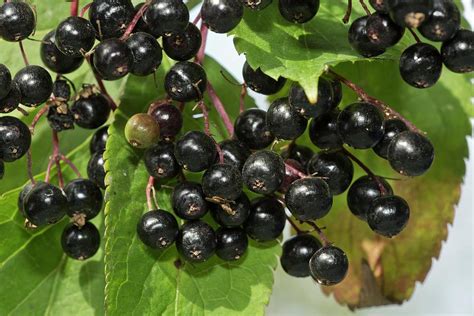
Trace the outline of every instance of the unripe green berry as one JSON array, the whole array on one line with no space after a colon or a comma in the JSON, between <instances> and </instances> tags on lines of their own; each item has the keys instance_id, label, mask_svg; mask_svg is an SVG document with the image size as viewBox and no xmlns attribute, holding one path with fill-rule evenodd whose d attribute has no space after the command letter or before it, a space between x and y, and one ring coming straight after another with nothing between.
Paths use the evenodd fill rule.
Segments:
<instances>
[{"instance_id":1,"label":"unripe green berry","mask_svg":"<svg viewBox=\"0 0 474 316\"><path fill-rule=\"evenodd\" d=\"M139 113L132 116L127 122L125 129L125 136L128 142L132 147L142 149L148 148L155 144L159 141L160 135L160 129L158 123L149 115L145 113Z\"/></svg>"}]
</instances>

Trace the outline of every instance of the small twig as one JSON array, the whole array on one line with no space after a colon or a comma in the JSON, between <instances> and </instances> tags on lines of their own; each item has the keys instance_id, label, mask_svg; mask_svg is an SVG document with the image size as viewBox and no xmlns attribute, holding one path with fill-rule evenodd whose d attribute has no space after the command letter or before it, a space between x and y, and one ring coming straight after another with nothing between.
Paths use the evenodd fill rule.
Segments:
<instances>
[{"instance_id":1,"label":"small twig","mask_svg":"<svg viewBox=\"0 0 474 316\"><path fill-rule=\"evenodd\" d=\"M409 31L412 35L417 43L421 43L422 42L419 37L416 33L412 28L408 28Z\"/></svg>"},{"instance_id":2,"label":"small twig","mask_svg":"<svg viewBox=\"0 0 474 316\"><path fill-rule=\"evenodd\" d=\"M32 184L35 184L36 182L33 175L32 168L32 152L30 147L27 152L27 171L29 179Z\"/></svg>"},{"instance_id":3,"label":"small twig","mask_svg":"<svg viewBox=\"0 0 474 316\"><path fill-rule=\"evenodd\" d=\"M211 137L215 144L217 152L218 152L220 164L224 162L224 156L221 148L217 142L212 135L210 129L210 125L209 114L206 106L202 100L200 101L199 101L197 105L201 110L203 115L204 123L204 130L206 134L210 137Z\"/></svg>"},{"instance_id":4,"label":"small twig","mask_svg":"<svg viewBox=\"0 0 474 316\"><path fill-rule=\"evenodd\" d=\"M87 11L88 11L92 4L92 2L87 4L82 8L82 9L80 13L80 17L83 17Z\"/></svg>"},{"instance_id":5,"label":"small twig","mask_svg":"<svg viewBox=\"0 0 474 316\"><path fill-rule=\"evenodd\" d=\"M352 0L348 0L348 2L346 12L342 20L344 24L348 23L350 19L352 11Z\"/></svg>"},{"instance_id":6,"label":"small twig","mask_svg":"<svg viewBox=\"0 0 474 316\"><path fill-rule=\"evenodd\" d=\"M78 15L79 1L80 0L72 0L70 8L70 12L71 16L76 16Z\"/></svg>"},{"instance_id":7,"label":"small twig","mask_svg":"<svg viewBox=\"0 0 474 316\"><path fill-rule=\"evenodd\" d=\"M64 155L62 154L60 154L60 160L62 160L64 162L71 168L78 178L82 178L80 171L78 169L72 161Z\"/></svg>"},{"instance_id":8,"label":"small twig","mask_svg":"<svg viewBox=\"0 0 474 316\"><path fill-rule=\"evenodd\" d=\"M149 3L147 1L146 3L141 6L141 7L137 12L132 20L127 27L124 33L120 39L122 40L126 40L130 35L133 31L139 21L142 17L145 12L148 8L149 7Z\"/></svg>"},{"instance_id":9,"label":"small twig","mask_svg":"<svg viewBox=\"0 0 474 316\"><path fill-rule=\"evenodd\" d=\"M359 0L360 3L366 14L369 16L371 15L371 13L369 9L365 3L364 0Z\"/></svg>"},{"instance_id":10,"label":"small twig","mask_svg":"<svg viewBox=\"0 0 474 316\"><path fill-rule=\"evenodd\" d=\"M305 178L309 176L303 172L302 172L289 164L285 162L285 168L291 172L293 174L301 178Z\"/></svg>"},{"instance_id":11,"label":"small twig","mask_svg":"<svg viewBox=\"0 0 474 316\"><path fill-rule=\"evenodd\" d=\"M239 109L240 113L244 112L245 110L245 98L247 94L247 86L244 82L242 85L240 96L240 100Z\"/></svg>"},{"instance_id":12,"label":"small twig","mask_svg":"<svg viewBox=\"0 0 474 316\"><path fill-rule=\"evenodd\" d=\"M202 23L200 28L201 34L202 39L201 46L196 56L195 61L200 64L202 65L204 60L208 34L208 28L206 24L204 23Z\"/></svg>"},{"instance_id":13,"label":"small twig","mask_svg":"<svg viewBox=\"0 0 474 316\"><path fill-rule=\"evenodd\" d=\"M21 107L22 106L18 106L17 109L23 116L29 116L29 112Z\"/></svg>"},{"instance_id":14,"label":"small twig","mask_svg":"<svg viewBox=\"0 0 474 316\"><path fill-rule=\"evenodd\" d=\"M30 126L30 131L33 136L35 129L35 128L38 122L42 116L48 112L49 108L50 107L46 104L39 110L33 119L33 120Z\"/></svg>"},{"instance_id":15,"label":"small twig","mask_svg":"<svg viewBox=\"0 0 474 316\"><path fill-rule=\"evenodd\" d=\"M153 210L152 195L152 188L154 185L154 177L150 176L148 180L148 183L146 189L146 195L148 210Z\"/></svg>"},{"instance_id":16,"label":"small twig","mask_svg":"<svg viewBox=\"0 0 474 316\"><path fill-rule=\"evenodd\" d=\"M199 12L195 18L192 23L195 25L197 25L200 20L201 20L201 12Z\"/></svg>"},{"instance_id":17,"label":"small twig","mask_svg":"<svg viewBox=\"0 0 474 316\"><path fill-rule=\"evenodd\" d=\"M314 228L318 234L323 243L324 246L329 246L332 244L326 236L322 230L315 222L309 221L300 221L300 223L305 223Z\"/></svg>"},{"instance_id":18,"label":"small twig","mask_svg":"<svg viewBox=\"0 0 474 316\"><path fill-rule=\"evenodd\" d=\"M297 225L291 218L291 217L287 215L286 218L287 220L293 228L297 233L298 234L302 234L307 233L307 232L300 229Z\"/></svg>"},{"instance_id":19,"label":"small twig","mask_svg":"<svg viewBox=\"0 0 474 316\"><path fill-rule=\"evenodd\" d=\"M47 183L51 182L50 181L51 170L54 163L54 158L55 157L51 156L49 157L49 161L46 169L45 182Z\"/></svg>"},{"instance_id":20,"label":"small twig","mask_svg":"<svg viewBox=\"0 0 474 316\"><path fill-rule=\"evenodd\" d=\"M53 150L53 161L55 162L57 169L57 174L60 188L64 188L64 181L61 168L60 161L60 156L59 141L58 134L57 132L53 130L52 132Z\"/></svg>"},{"instance_id":21,"label":"small twig","mask_svg":"<svg viewBox=\"0 0 474 316\"><path fill-rule=\"evenodd\" d=\"M28 58L22 42L23 41L19 41L19 45L21 53L22 56L26 67L27 65L28 67L29 63Z\"/></svg>"},{"instance_id":22,"label":"small twig","mask_svg":"<svg viewBox=\"0 0 474 316\"><path fill-rule=\"evenodd\" d=\"M220 116L227 130L230 137L232 137L234 130L233 124L228 114L225 109L224 105L220 99L217 95L210 81L208 79L207 87L207 91L215 108Z\"/></svg>"}]
</instances>

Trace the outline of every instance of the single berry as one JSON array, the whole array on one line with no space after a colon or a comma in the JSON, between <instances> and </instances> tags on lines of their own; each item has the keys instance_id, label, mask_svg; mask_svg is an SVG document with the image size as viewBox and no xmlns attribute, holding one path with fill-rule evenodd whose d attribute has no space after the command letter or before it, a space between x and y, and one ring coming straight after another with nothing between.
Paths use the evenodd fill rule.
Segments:
<instances>
[{"instance_id":1,"label":"single berry","mask_svg":"<svg viewBox=\"0 0 474 316\"><path fill-rule=\"evenodd\" d=\"M127 39L126 43L132 55L132 61L129 72L137 76L146 76L155 72L161 64L162 58L162 50L157 40L150 34L142 32L138 32L133 34Z\"/></svg>"},{"instance_id":2,"label":"single berry","mask_svg":"<svg viewBox=\"0 0 474 316\"><path fill-rule=\"evenodd\" d=\"M232 30L239 24L242 19L244 11L243 6L241 0L204 0L201 10L201 14L203 22L208 26L211 31L218 33L226 33Z\"/></svg>"},{"instance_id":3,"label":"single berry","mask_svg":"<svg viewBox=\"0 0 474 316\"><path fill-rule=\"evenodd\" d=\"M386 47L379 44L373 42L369 37L367 29L367 22L370 16L363 16L353 21L349 29L348 37L349 42L353 49L357 51L362 56L367 58L379 56L385 52Z\"/></svg>"},{"instance_id":4,"label":"single berry","mask_svg":"<svg viewBox=\"0 0 474 316\"><path fill-rule=\"evenodd\" d=\"M78 126L88 129L95 129L103 125L109 117L111 110L108 98L103 94L95 92L93 87L91 86L85 88L76 99L71 108L71 112L73 113L75 122Z\"/></svg>"},{"instance_id":5,"label":"single berry","mask_svg":"<svg viewBox=\"0 0 474 316\"><path fill-rule=\"evenodd\" d=\"M340 248L333 246L325 246L316 251L309 261L309 265L310 273L313 279L320 284L327 286L338 284L345 278L348 270L348 259L345 253Z\"/></svg>"},{"instance_id":6,"label":"single berry","mask_svg":"<svg viewBox=\"0 0 474 316\"><path fill-rule=\"evenodd\" d=\"M157 179L169 179L174 177L178 175L181 169L174 155L174 143L160 142L147 150L144 155L144 163L149 175Z\"/></svg>"},{"instance_id":7,"label":"single berry","mask_svg":"<svg viewBox=\"0 0 474 316\"><path fill-rule=\"evenodd\" d=\"M27 125L20 120L14 117L8 116L0 117L0 160L7 162L11 162L20 159L27 152L30 147L31 143L31 134L29 129Z\"/></svg>"},{"instance_id":8,"label":"single berry","mask_svg":"<svg viewBox=\"0 0 474 316\"><path fill-rule=\"evenodd\" d=\"M297 180L290 185L285 195L285 203L293 216L299 220L303 221L320 219L326 215L330 210L333 204L333 200L329 186L325 181L318 178L304 178Z\"/></svg>"},{"instance_id":9,"label":"single berry","mask_svg":"<svg viewBox=\"0 0 474 316\"><path fill-rule=\"evenodd\" d=\"M135 148L142 149L149 148L154 145L159 141L160 137L160 128L158 124L151 115L144 113L137 113L132 116L127 122L124 129L125 137L130 145Z\"/></svg>"},{"instance_id":10,"label":"single berry","mask_svg":"<svg viewBox=\"0 0 474 316\"><path fill-rule=\"evenodd\" d=\"M267 197L262 197L252 201L251 207L251 211L247 220L244 224L244 228L250 238L263 242L275 240L282 234L286 221L286 217L283 205L275 198Z\"/></svg>"},{"instance_id":11,"label":"single berry","mask_svg":"<svg viewBox=\"0 0 474 316\"><path fill-rule=\"evenodd\" d=\"M68 208L68 201L62 190L52 184L46 183L37 183L30 191L27 195L24 201L24 212L29 222L36 226L42 226L55 223L63 218Z\"/></svg>"},{"instance_id":12,"label":"single berry","mask_svg":"<svg viewBox=\"0 0 474 316\"><path fill-rule=\"evenodd\" d=\"M410 214L409 206L403 198L393 195L385 195L387 196L382 196L372 201L371 205L367 213L367 221L371 229L377 233L386 237L392 237L399 234L404 229L408 222Z\"/></svg>"},{"instance_id":13,"label":"single berry","mask_svg":"<svg viewBox=\"0 0 474 316\"><path fill-rule=\"evenodd\" d=\"M0 113L9 113L17 109L21 101L21 93L18 84L14 82L12 82L8 93L4 98L0 99Z\"/></svg>"},{"instance_id":14,"label":"single berry","mask_svg":"<svg viewBox=\"0 0 474 316\"><path fill-rule=\"evenodd\" d=\"M321 149L328 150L341 148L343 144L342 140L338 132L337 127L337 119L340 113L338 109L332 111L323 115L312 120L310 124L308 133L312 143Z\"/></svg>"},{"instance_id":15,"label":"single berry","mask_svg":"<svg viewBox=\"0 0 474 316\"><path fill-rule=\"evenodd\" d=\"M55 29L45 35L41 41L40 52L41 59L44 65L49 69L54 72L61 74L67 74L72 72L78 69L82 65L84 61L84 57L75 57L67 56L60 51L56 46L55 33Z\"/></svg>"},{"instance_id":16,"label":"single berry","mask_svg":"<svg viewBox=\"0 0 474 316\"><path fill-rule=\"evenodd\" d=\"M341 103L343 96L342 84L340 80L334 79L327 79L331 82L333 93L332 108L335 108Z\"/></svg>"},{"instance_id":17,"label":"single berry","mask_svg":"<svg viewBox=\"0 0 474 316\"><path fill-rule=\"evenodd\" d=\"M288 21L294 23L305 23L311 20L317 13L319 9L320 4L320 0L300 0L296 1L290 0L279 0L279 10L281 15Z\"/></svg>"},{"instance_id":18,"label":"single berry","mask_svg":"<svg viewBox=\"0 0 474 316\"><path fill-rule=\"evenodd\" d=\"M361 102L359 103L354 103L348 106L339 114L337 122L337 128L343 142L356 149L365 149L374 147L383 137L384 133L384 119L382 114L373 104Z\"/></svg>"},{"instance_id":19,"label":"single berry","mask_svg":"<svg viewBox=\"0 0 474 316\"><path fill-rule=\"evenodd\" d=\"M62 248L65 254L74 259L81 260L85 260L91 257L96 254L100 246L100 236L99 232L93 223L87 222L83 227L79 227L72 223L68 224L65 228L62 234L61 238L61 242Z\"/></svg>"},{"instance_id":20,"label":"single berry","mask_svg":"<svg viewBox=\"0 0 474 316\"><path fill-rule=\"evenodd\" d=\"M317 177L321 177L329 186L332 195L339 195L346 191L353 179L354 169L352 162L348 157L341 152L322 152L315 154L308 164L307 170L310 175Z\"/></svg>"},{"instance_id":21,"label":"single berry","mask_svg":"<svg viewBox=\"0 0 474 316\"><path fill-rule=\"evenodd\" d=\"M49 73L42 67L35 65L31 65L23 68L17 72L13 80L17 83L21 93L21 103L27 106L34 106L46 102L50 97L53 87L53 82Z\"/></svg>"},{"instance_id":22,"label":"single berry","mask_svg":"<svg viewBox=\"0 0 474 316\"><path fill-rule=\"evenodd\" d=\"M307 119L301 115L292 107L290 105L287 98L281 98L276 100L272 103L267 111L266 117L267 125L270 131L277 139L290 140L294 140L303 134L306 129L307 123Z\"/></svg>"},{"instance_id":23,"label":"single berry","mask_svg":"<svg viewBox=\"0 0 474 316\"><path fill-rule=\"evenodd\" d=\"M179 226L174 216L169 212L162 210L152 210L142 215L142 216L137 224L137 233L141 241L147 246L156 249L163 249L169 247L175 240L179 232Z\"/></svg>"},{"instance_id":24,"label":"single berry","mask_svg":"<svg viewBox=\"0 0 474 316\"><path fill-rule=\"evenodd\" d=\"M105 80L117 80L127 75L131 69L134 60L133 57L132 52L127 44L119 39L112 38L112 39L103 40L95 49L92 60L94 68L101 77Z\"/></svg>"},{"instance_id":25,"label":"single berry","mask_svg":"<svg viewBox=\"0 0 474 316\"><path fill-rule=\"evenodd\" d=\"M33 184L32 182L28 182L22 189L18 197L17 203L18 209L22 215L22 216L26 218L26 214L24 208L25 203L27 195L29 194L34 187L45 182L41 181L37 181Z\"/></svg>"},{"instance_id":26,"label":"single berry","mask_svg":"<svg viewBox=\"0 0 474 316\"><path fill-rule=\"evenodd\" d=\"M48 122L50 126L54 131L59 132L66 130L73 129L74 127L74 117L67 104L65 101L61 101L57 100L58 101L50 102L48 110L47 115Z\"/></svg>"},{"instance_id":27,"label":"single berry","mask_svg":"<svg viewBox=\"0 0 474 316\"><path fill-rule=\"evenodd\" d=\"M0 64L0 99L2 99L6 97L9 93L11 88L12 80L11 74L9 70L4 64Z\"/></svg>"},{"instance_id":28,"label":"single berry","mask_svg":"<svg viewBox=\"0 0 474 316\"><path fill-rule=\"evenodd\" d=\"M198 172L203 171L210 167L215 162L217 155L216 145L211 137L200 131L190 131L183 136L176 144L175 152L175 156L178 162L183 168L192 172Z\"/></svg>"},{"instance_id":29,"label":"single berry","mask_svg":"<svg viewBox=\"0 0 474 316\"><path fill-rule=\"evenodd\" d=\"M246 251L248 247L248 239L247 235L243 229L239 227L230 228L226 228L220 227L216 232L216 252L217 256L223 260L228 261L232 261L239 260L243 256Z\"/></svg>"},{"instance_id":30,"label":"single berry","mask_svg":"<svg viewBox=\"0 0 474 316\"><path fill-rule=\"evenodd\" d=\"M89 9L89 20L92 24L95 30L97 39L101 40L112 38L120 38L124 33L127 27L133 19L135 15L135 8L130 0L94 0Z\"/></svg>"},{"instance_id":31,"label":"single berry","mask_svg":"<svg viewBox=\"0 0 474 316\"><path fill-rule=\"evenodd\" d=\"M313 236L308 234L302 234L293 237L285 241L283 244L282 254L280 260L281 265L286 273L294 277L307 277L310 275L309 262L314 253L322 247L320 241Z\"/></svg>"},{"instance_id":32,"label":"single berry","mask_svg":"<svg viewBox=\"0 0 474 316\"><path fill-rule=\"evenodd\" d=\"M302 87L294 83L290 89L289 96L289 101L292 107L300 114L308 118L316 118L321 116L330 111L338 105L340 101L334 98L334 93L333 84L328 80L320 76L318 83L318 99L315 103L311 103L307 97Z\"/></svg>"},{"instance_id":33,"label":"single berry","mask_svg":"<svg viewBox=\"0 0 474 316\"><path fill-rule=\"evenodd\" d=\"M225 140L219 143L219 146L222 152L224 159L224 163L232 165L241 171L245 162L251 153L250 149L238 140L228 139L230 140Z\"/></svg>"},{"instance_id":34,"label":"single berry","mask_svg":"<svg viewBox=\"0 0 474 316\"><path fill-rule=\"evenodd\" d=\"M187 102L202 99L203 94L206 89L207 83L207 77L203 68L196 63L185 61L176 64L169 70L165 77L165 90L172 99L179 102Z\"/></svg>"},{"instance_id":35,"label":"single berry","mask_svg":"<svg viewBox=\"0 0 474 316\"><path fill-rule=\"evenodd\" d=\"M432 144L429 139L422 135L411 131L405 131L394 137L388 148L388 161L393 169L403 175L410 176L418 176L426 172L432 164L434 159L434 149Z\"/></svg>"},{"instance_id":36,"label":"single berry","mask_svg":"<svg viewBox=\"0 0 474 316\"><path fill-rule=\"evenodd\" d=\"M171 200L172 206L174 211L177 216L183 219L190 220L194 220L198 219L202 217L208 212L209 206L207 201L206 201L204 193L200 184L193 182L188 181L177 184L173 190Z\"/></svg>"},{"instance_id":37,"label":"single berry","mask_svg":"<svg viewBox=\"0 0 474 316\"><path fill-rule=\"evenodd\" d=\"M52 92L55 100L65 101L69 101L71 96L71 87L67 80L61 79L56 79L53 84L53 90Z\"/></svg>"},{"instance_id":38,"label":"single berry","mask_svg":"<svg viewBox=\"0 0 474 316\"><path fill-rule=\"evenodd\" d=\"M433 11L426 21L419 27L420 33L426 38L432 41L444 42L452 38L460 28L461 20L461 14L456 4L451 0L433 0Z\"/></svg>"},{"instance_id":39,"label":"single berry","mask_svg":"<svg viewBox=\"0 0 474 316\"><path fill-rule=\"evenodd\" d=\"M243 183L241 174L239 169L232 165L228 164L219 164L221 163L210 166L210 168L206 170L202 178L202 185L203 191L207 197L214 199L229 201L232 201L236 199L241 195Z\"/></svg>"},{"instance_id":40,"label":"single berry","mask_svg":"<svg viewBox=\"0 0 474 316\"><path fill-rule=\"evenodd\" d=\"M391 20L388 14L380 13L377 12L371 15L367 18L366 27L367 36L371 42L381 47L386 48L393 46L399 42L403 36L406 28L400 26Z\"/></svg>"},{"instance_id":41,"label":"single berry","mask_svg":"<svg viewBox=\"0 0 474 316\"><path fill-rule=\"evenodd\" d=\"M144 14L143 18L152 34L156 37L166 35L170 33L179 33L184 31L188 24L189 20L189 12L186 6L182 0L152 0Z\"/></svg>"},{"instance_id":42,"label":"single berry","mask_svg":"<svg viewBox=\"0 0 474 316\"><path fill-rule=\"evenodd\" d=\"M285 173L285 165L283 159L273 151L263 150L254 153L248 158L244 165L242 172L243 180L246 186L252 191L261 194L270 194L278 190L283 181Z\"/></svg>"},{"instance_id":43,"label":"single berry","mask_svg":"<svg viewBox=\"0 0 474 316\"><path fill-rule=\"evenodd\" d=\"M349 189L347 196L347 204L351 212L355 215L360 219L366 221L367 219L367 214L371 206L371 204L374 200L383 195L392 195L393 193L391 186L381 177L374 178L370 176L362 176L353 183Z\"/></svg>"},{"instance_id":44,"label":"single berry","mask_svg":"<svg viewBox=\"0 0 474 316\"><path fill-rule=\"evenodd\" d=\"M474 71L474 32L469 30L462 29L457 32L453 38L443 43L441 50L444 65L450 70L457 73L466 73Z\"/></svg>"},{"instance_id":45,"label":"single berry","mask_svg":"<svg viewBox=\"0 0 474 316\"><path fill-rule=\"evenodd\" d=\"M433 9L433 0L419 0L415 1L409 0L385 0L385 7L393 21L394 21L401 26L404 26L412 28L416 28L420 26L430 15Z\"/></svg>"},{"instance_id":46,"label":"single berry","mask_svg":"<svg viewBox=\"0 0 474 316\"><path fill-rule=\"evenodd\" d=\"M266 95L271 95L276 93L282 89L286 82L286 78L280 77L276 80L269 76L264 73L260 68L254 69L245 61L242 72L243 77L246 85L252 90L258 93Z\"/></svg>"},{"instance_id":47,"label":"single berry","mask_svg":"<svg viewBox=\"0 0 474 316\"><path fill-rule=\"evenodd\" d=\"M427 88L432 86L440 79L442 68L442 59L441 55L435 47L429 44L423 43L416 43L405 50L401 55L399 67L401 76L405 82L416 88Z\"/></svg>"},{"instance_id":48,"label":"single berry","mask_svg":"<svg viewBox=\"0 0 474 316\"><path fill-rule=\"evenodd\" d=\"M220 225L226 227L235 227L243 225L250 213L250 209L251 207L250 202L246 194L242 193L235 201L227 202L220 204L210 204L211 214L215 221Z\"/></svg>"},{"instance_id":49,"label":"single berry","mask_svg":"<svg viewBox=\"0 0 474 316\"><path fill-rule=\"evenodd\" d=\"M180 61L184 61L188 60L192 58L196 55L200 48L202 40L200 30L192 23L188 23L188 25L184 31L179 33L171 33L170 35L163 38L163 48L167 56L174 60Z\"/></svg>"},{"instance_id":50,"label":"single berry","mask_svg":"<svg viewBox=\"0 0 474 316\"><path fill-rule=\"evenodd\" d=\"M102 208L103 202L103 196L101 190L93 181L86 179L76 179L67 184L64 191L68 201L68 207L66 211L68 216L73 217L78 215L82 215L88 220L90 220L98 215Z\"/></svg>"},{"instance_id":51,"label":"single berry","mask_svg":"<svg viewBox=\"0 0 474 316\"><path fill-rule=\"evenodd\" d=\"M90 153L92 154L96 152L101 152L105 151L106 147L106 143L109 137L108 132L109 125L106 125L96 130L91 139L89 149L90 147Z\"/></svg>"},{"instance_id":52,"label":"single berry","mask_svg":"<svg viewBox=\"0 0 474 316\"><path fill-rule=\"evenodd\" d=\"M179 232L176 242L177 250L184 259L191 262L203 262L209 259L214 253L216 249L216 236L214 230L207 223L200 221L192 221L184 224Z\"/></svg>"},{"instance_id":53,"label":"single berry","mask_svg":"<svg viewBox=\"0 0 474 316\"><path fill-rule=\"evenodd\" d=\"M311 148L301 145L296 144L292 144L286 149L281 154L284 159L291 159L295 160L300 163L302 167L303 167L305 171L309 162L310 161L314 154L313 150Z\"/></svg>"},{"instance_id":54,"label":"single berry","mask_svg":"<svg viewBox=\"0 0 474 316\"><path fill-rule=\"evenodd\" d=\"M104 164L103 152L97 152L93 154L92 154L90 159L88 163L87 170L88 178L97 184L100 188L105 189L105 174L106 176Z\"/></svg>"},{"instance_id":55,"label":"single berry","mask_svg":"<svg viewBox=\"0 0 474 316\"><path fill-rule=\"evenodd\" d=\"M369 2L373 9L374 9L378 12L381 12L386 13L385 3L384 5L385 0L369 0Z\"/></svg>"},{"instance_id":56,"label":"single berry","mask_svg":"<svg viewBox=\"0 0 474 316\"><path fill-rule=\"evenodd\" d=\"M150 106L149 114L153 117L160 127L160 134L162 139L171 139L175 137L180 131L183 125L183 117L181 111L177 107L170 103L162 103L155 106Z\"/></svg>"},{"instance_id":57,"label":"single berry","mask_svg":"<svg viewBox=\"0 0 474 316\"><path fill-rule=\"evenodd\" d=\"M31 6L25 2L6 2L0 6L0 37L6 41L17 42L25 39L34 32L36 25L36 19L35 14Z\"/></svg>"},{"instance_id":58,"label":"single berry","mask_svg":"<svg viewBox=\"0 0 474 316\"><path fill-rule=\"evenodd\" d=\"M384 130L385 132L383 137L377 144L373 149L376 154L382 158L387 159L388 155L388 148L391 142L395 136L404 131L408 130L406 124L402 121L398 119L392 119L384 121Z\"/></svg>"},{"instance_id":59,"label":"single berry","mask_svg":"<svg viewBox=\"0 0 474 316\"><path fill-rule=\"evenodd\" d=\"M234 130L236 138L251 149L256 150L262 149L268 147L274 140L274 136L267 127L266 116L266 112L260 109L254 108L240 113L235 122L234 126Z\"/></svg>"},{"instance_id":60,"label":"single berry","mask_svg":"<svg viewBox=\"0 0 474 316\"><path fill-rule=\"evenodd\" d=\"M285 175L283 181L278 190L278 191L282 193L286 193L291 184L297 180L301 178L299 173L305 173L305 169L303 167L298 161L291 159L285 159Z\"/></svg>"},{"instance_id":61,"label":"single berry","mask_svg":"<svg viewBox=\"0 0 474 316\"><path fill-rule=\"evenodd\" d=\"M81 17L75 16L71 16L60 23L56 29L55 38L55 43L58 49L65 55L75 57L81 57L90 50L91 50L95 42L95 31L91 22Z\"/></svg>"},{"instance_id":62,"label":"single berry","mask_svg":"<svg viewBox=\"0 0 474 316\"><path fill-rule=\"evenodd\" d=\"M250 9L255 10L261 10L265 8L272 3L272 0L241 0L244 5Z\"/></svg>"}]
</instances>

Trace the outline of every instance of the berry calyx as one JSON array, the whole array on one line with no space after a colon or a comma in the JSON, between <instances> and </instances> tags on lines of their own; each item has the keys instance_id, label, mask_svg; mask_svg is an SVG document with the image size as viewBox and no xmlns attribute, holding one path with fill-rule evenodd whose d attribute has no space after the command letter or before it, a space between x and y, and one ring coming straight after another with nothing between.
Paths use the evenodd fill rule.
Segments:
<instances>
[{"instance_id":1,"label":"berry calyx","mask_svg":"<svg viewBox=\"0 0 474 316\"><path fill-rule=\"evenodd\" d=\"M250 213L250 207L251 209L250 201L245 193L242 193L236 200L231 203L225 202L221 204L210 204L211 208L211 214L215 221L222 226L227 227L235 227L243 225Z\"/></svg>"},{"instance_id":2,"label":"berry calyx","mask_svg":"<svg viewBox=\"0 0 474 316\"><path fill-rule=\"evenodd\" d=\"M428 19L433 9L433 0L419 0L415 1L407 0L385 0L385 7L393 21L401 26L405 27L416 28L422 25L425 20Z\"/></svg>"},{"instance_id":3,"label":"berry calyx","mask_svg":"<svg viewBox=\"0 0 474 316\"><path fill-rule=\"evenodd\" d=\"M191 262L203 262L209 259L214 253L216 249L216 236L214 230L206 223L202 221L192 221L184 224L179 233L176 242L177 250L184 259Z\"/></svg>"},{"instance_id":4,"label":"berry calyx","mask_svg":"<svg viewBox=\"0 0 474 316\"><path fill-rule=\"evenodd\" d=\"M175 186L173 190L171 200L172 206L174 211L177 216L186 220L194 220L198 219L202 217L208 212L209 206L207 202L201 185L195 182L186 181L179 184Z\"/></svg>"}]
</instances>

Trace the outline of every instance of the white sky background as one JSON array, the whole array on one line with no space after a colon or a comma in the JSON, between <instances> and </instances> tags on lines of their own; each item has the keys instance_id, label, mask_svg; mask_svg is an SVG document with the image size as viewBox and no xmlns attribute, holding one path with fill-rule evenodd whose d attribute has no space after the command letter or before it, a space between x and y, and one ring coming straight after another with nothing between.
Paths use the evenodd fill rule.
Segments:
<instances>
[{"instance_id":1,"label":"white sky background","mask_svg":"<svg viewBox=\"0 0 474 316\"><path fill-rule=\"evenodd\" d=\"M432 268L423 284L418 284L411 300L401 306L395 306L366 309L352 313L347 308L339 306L333 299L325 296L310 278L300 279L290 277L279 267L275 276L275 283L270 303L267 309L267 315L396 315L473 315L474 298L473 287L473 267L474 239L473 228L474 196L474 143L473 138L468 138L470 158L467 162L467 172L460 202L457 208L453 226L449 227L448 241L444 244L438 261L434 261ZM234 76L242 81L241 71L245 58L236 53L231 38L210 32L207 47L207 52L225 66ZM468 0L463 0L466 11L466 15L472 27L474 23L474 1ZM252 92L259 106L267 106L265 98ZM193 18L198 11L194 10L191 14Z\"/></svg>"}]
</instances>

